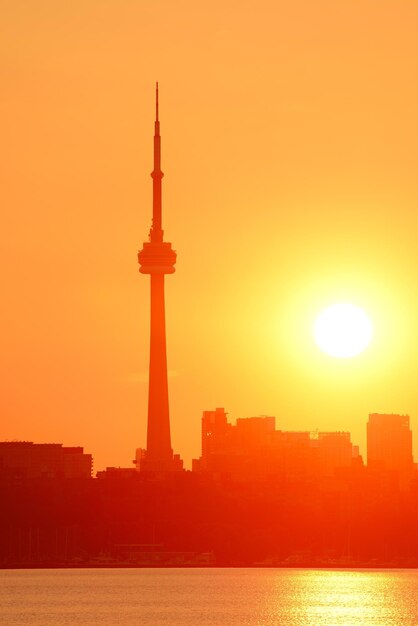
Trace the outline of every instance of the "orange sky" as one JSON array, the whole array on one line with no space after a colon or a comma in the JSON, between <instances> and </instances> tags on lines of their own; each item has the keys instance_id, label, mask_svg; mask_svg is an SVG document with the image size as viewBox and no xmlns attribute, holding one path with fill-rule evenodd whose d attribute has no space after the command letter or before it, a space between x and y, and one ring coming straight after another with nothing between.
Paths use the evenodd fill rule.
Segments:
<instances>
[{"instance_id":1,"label":"orange sky","mask_svg":"<svg viewBox=\"0 0 418 626\"><path fill-rule=\"evenodd\" d=\"M130 466L136 447L145 445L149 317L149 279L138 274L136 255L150 228L154 81L159 79L164 181L164 222L166 238L178 252L177 272L166 280L171 418L174 448L188 461L200 451L200 412L223 405L233 418L264 414L277 415L277 426L284 429L350 430L363 450L368 412L409 412L418 456L418 271L417 83L418 41L418 5L416 0L307 0L211 1L53 0L3 1L0 26L1 72L1 293L1 439L23 439L81 445L94 455L96 470L108 465ZM321 354L312 342L311 325L317 310L342 298L365 308L375 322L375 343L360 357L342 362Z\"/></svg>"}]
</instances>

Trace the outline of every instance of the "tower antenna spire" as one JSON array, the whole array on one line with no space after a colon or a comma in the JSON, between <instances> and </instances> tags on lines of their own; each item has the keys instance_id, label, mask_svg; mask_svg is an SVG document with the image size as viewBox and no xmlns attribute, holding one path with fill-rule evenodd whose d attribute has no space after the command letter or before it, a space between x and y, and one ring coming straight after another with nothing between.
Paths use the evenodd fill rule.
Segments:
<instances>
[{"instance_id":1,"label":"tower antenna spire","mask_svg":"<svg viewBox=\"0 0 418 626\"><path fill-rule=\"evenodd\" d=\"M164 175L161 169L161 141L159 115L159 93L158 82L156 82L156 113L154 139L154 164L153 171L151 175L153 179L153 214L152 225L150 233L150 240L161 242L163 241L162 217L162 179Z\"/></svg>"}]
</instances>

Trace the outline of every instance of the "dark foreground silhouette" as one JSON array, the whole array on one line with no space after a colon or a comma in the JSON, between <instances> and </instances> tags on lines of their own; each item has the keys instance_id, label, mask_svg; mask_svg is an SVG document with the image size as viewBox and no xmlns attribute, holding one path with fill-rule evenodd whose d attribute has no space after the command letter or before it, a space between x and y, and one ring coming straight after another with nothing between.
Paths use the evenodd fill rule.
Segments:
<instances>
[{"instance_id":1,"label":"dark foreground silhouette","mask_svg":"<svg viewBox=\"0 0 418 626\"><path fill-rule=\"evenodd\" d=\"M396 474L357 466L336 472L332 478L282 479L278 476L256 480L237 481L227 477L186 472L158 475L136 472L106 472L99 478L75 479L45 478L35 479L3 478L0 488L0 567L165 566L351 566L418 567L418 482L412 481L407 489L401 489Z\"/></svg>"}]
</instances>

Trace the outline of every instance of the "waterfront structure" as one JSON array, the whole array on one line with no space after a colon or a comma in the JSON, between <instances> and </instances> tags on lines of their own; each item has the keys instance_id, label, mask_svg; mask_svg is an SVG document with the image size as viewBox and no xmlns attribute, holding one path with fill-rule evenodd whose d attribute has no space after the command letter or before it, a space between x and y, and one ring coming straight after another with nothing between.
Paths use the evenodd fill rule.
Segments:
<instances>
[{"instance_id":1,"label":"waterfront structure","mask_svg":"<svg viewBox=\"0 0 418 626\"><path fill-rule=\"evenodd\" d=\"M137 465L137 470L159 472L182 470L182 462L178 455L173 455L171 444L167 368L164 283L165 275L175 273L176 253L169 242L164 241L164 232L162 226L162 179L164 174L161 169L161 141L159 116L158 83L156 89L156 113L154 139L154 167L151 175L153 180L153 213L149 239L138 253L139 272L150 275L151 293L149 382L147 433L147 445L146 452L140 454L140 461Z\"/></svg>"}]
</instances>

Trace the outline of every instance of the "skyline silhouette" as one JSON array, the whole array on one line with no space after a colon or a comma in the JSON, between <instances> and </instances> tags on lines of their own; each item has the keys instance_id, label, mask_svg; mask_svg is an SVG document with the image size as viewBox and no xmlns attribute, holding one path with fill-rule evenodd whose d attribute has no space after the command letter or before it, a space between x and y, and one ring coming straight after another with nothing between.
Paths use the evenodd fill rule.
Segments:
<instances>
[{"instance_id":1,"label":"skyline silhouette","mask_svg":"<svg viewBox=\"0 0 418 626\"><path fill-rule=\"evenodd\" d=\"M191 468L184 468L190 472L229 476L235 480L248 481L269 476L298 475L308 479L311 474L329 478L342 469L368 467L372 472L389 474L402 490L409 489L412 483L418 481L418 467L413 458L413 436L408 415L371 413L368 417L367 428L367 455L365 459L360 453L358 445L351 441L351 432L337 430L328 432L280 430L276 428L276 417L262 415L254 417L237 418L236 423L229 422L224 408L203 411L201 422L201 448L199 458L193 460ZM80 446L65 447L60 443L22 441L0 441L0 470L2 480L42 478L89 478L93 475L93 457ZM131 467L107 467L106 471L96 470L94 474L98 476L106 475L107 470L116 475L132 475L146 471L156 474L184 470L178 457L151 457L151 463L140 466L147 457L146 451L140 448L136 450L135 470ZM158 451L158 430L156 435Z\"/></svg>"},{"instance_id":2,"label":"skyline silhouette","mask_svg":"<svg viewBox=\"0 0 418 626\"><path fill-rule=\"evenodd\" d=\"M370 414L368 427L370 457L366 466L347 432L290 432L275 430L275 417L263 416L237 420L236 426L229 423L224 408L202 413L202 455L194 464L193 471L168 471L157 464L142 470L110 467L91 478L91 456L78 447L65 448L60 444L34 444L30 442L0 442L0 493L3 507L0 517L0 564L1 568L72 567L327 567L417 568L418 562L418 542L416 537L418 472L412 458L412 438L408 416Z\"/></svg>"}]
</instances>

